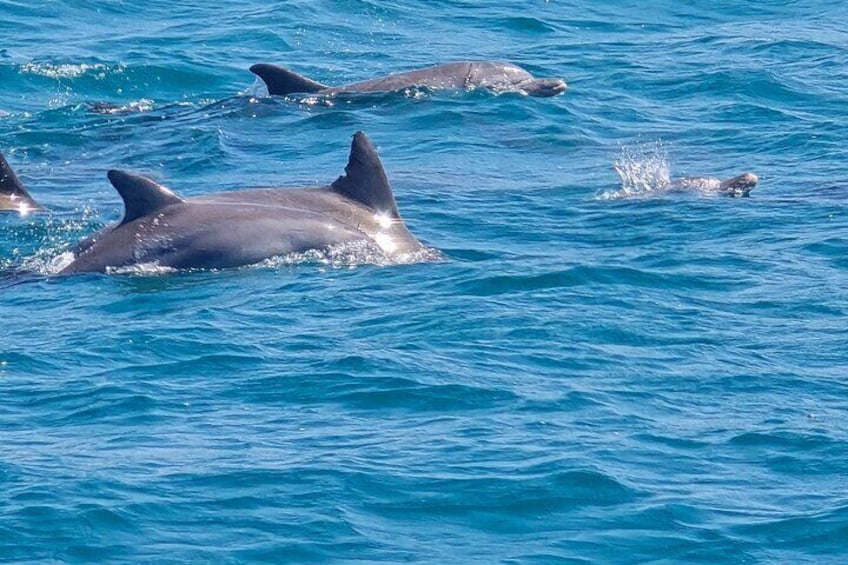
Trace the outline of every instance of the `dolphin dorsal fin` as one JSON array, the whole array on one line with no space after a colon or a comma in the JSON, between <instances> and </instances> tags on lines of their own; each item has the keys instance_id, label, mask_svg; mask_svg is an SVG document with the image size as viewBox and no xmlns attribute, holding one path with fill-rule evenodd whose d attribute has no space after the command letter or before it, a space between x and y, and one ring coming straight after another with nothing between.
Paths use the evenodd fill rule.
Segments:
<instances>
[{"instance_id":1,"label":"dolphin dorsal fin","mask_svg":"<svg viewBox=\"0 0 848 565\"><path fill-rule=\"evenodd\" d=\"M109 170L107 176L124 201L125 212L122 225L144 216L156 213L164 208L185 201L165 187L148 178L120 170Z\"/></svg>"},{"instance_id":2,"label":"dolphin dorsal fin","mask_svg":"<svg viewBox=\"0 0 848 565\"><path fill-rule=\"evenodd\" d=\"M258 63L250 67L250 71L260 77L266 85L270 95L286 95L292 93L314 93L325 89L329 87L298 74L278 65L263 63Z\"/></svg>"},{"instance_id":3,"label":"dolphin dorsal fin","mask_svg":"<svg viewBox=\"0 0 848 565\"><path fill-rule=\"evenodd\" d=\"M380 213L386 214L393 218L399 218L399 214L393 194L379 157L373 145L367 136L362 132L356 132L353 137L348 164L345 168L345 174L332 183L330 187L333 191Z\"/></svg>"},{"instance_id":4,"label":"dolphin dorsal fin","mask_svg":"<svg viewBox=\"0 0 848 565\"><path fill-rule=\"evenodd\" d=\"M0 196L6 196L5 200L10 200L16 204L9 210L23 210L22 205L30 210L41 210L42 208L28 193L20 182L13 170L1 153L0 156ZM8 209L4 206L0 200L0 209Z\"/></svg>"}]
</instances>

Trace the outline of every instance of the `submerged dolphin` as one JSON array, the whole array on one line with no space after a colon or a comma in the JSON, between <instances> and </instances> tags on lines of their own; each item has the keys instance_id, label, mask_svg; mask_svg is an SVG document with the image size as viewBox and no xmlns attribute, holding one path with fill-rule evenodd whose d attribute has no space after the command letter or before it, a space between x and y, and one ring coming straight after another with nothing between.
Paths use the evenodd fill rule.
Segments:
<instances>
[{"instance_id":1,"label":"submerged dolphin","mask_svg":"<svg viewBox=\"0 0 848 565\"><path fill-rule=\"evenodd\" d=\"M125 210L122 222L106 228L80 242L73 253L73 259L61 273L104 272L110 269L146 264L179 269L200 268L227 268L254 264L271 257L315 249L321 250L340 243L373 242L389 257L394 258L426 249L407 229L399 214L391 189L376 150L364 133L354 134L345 174L327 186L287 189L269 188L217 193L185 199L147 178L119 170L109 170L108 177L123 199Z\"/></svg>"},{"instance_id":2,"label":"submerged dolphin","mask_svg":"<svg viewBox=\"0 0 848 565\"><path fill-rule=\"evenodd\" d=\"M0 212L5 211L18 212L21 216L25 216L31 212L44 210L28 193L21 184L14 172L2 154L0 154Z\"/></svg>"},{"instance_id":3,"label":"submerged dolphin","mask_svg":"<svg viewBox=\"0 0 848 565\"><path fill-rule=\"evenodd\" d=\"M748 196L750 192L758 183L758 178L754 173L747 172L726 180L722 180L714 177L685 177L673 179L659 189L666 192L673 192L693 190L708 193L714 193L727 196L736 197L741 197Z\"/></svg>"},{"instance_id":4,"label":"submerged dolphin","mask_svg":"<svg viewBox=\"0 0 848 565\"><path fill-rule=\"evenodd\" d=\"M554 96L565 91L566 83L560 79L537 79L521 67L504 62L467 61L446 64L392 75L381 78L336 87L332 87L316 82L280 66L264 63L254 64L249 70L264 80L270 95L284 95L292 93L312 93L322 95L332 95L346 93L372 93L396 91L414 87L453 89L467 89L482 87L499 92L503 91L520 92L531 96L544 97Z\"/></svg>"}]
</instances>

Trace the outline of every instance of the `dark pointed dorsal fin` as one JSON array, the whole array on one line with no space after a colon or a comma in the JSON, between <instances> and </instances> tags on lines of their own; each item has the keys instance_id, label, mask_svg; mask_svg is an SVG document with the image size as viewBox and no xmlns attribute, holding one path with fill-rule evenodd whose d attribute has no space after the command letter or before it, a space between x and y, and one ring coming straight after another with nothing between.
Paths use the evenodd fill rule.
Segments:
<instances>
[{"instance_id":1,"label":"dark pointed dorsal fin","mask_svg":"<svg viewBox=\"0 0 848 565\"><path fill-rule=\"evenodd\" d=\"M329 87L307 78L278 65L263 63L258 63L250 67L250 71L260 77L266 85L270 95L284 95L292 93L316 93Z\"/></svg>"},{"instance_id":2,"label":"dark pointed dorsal fin","mask_svg":"<svg viewBox=\"0 0 848 565\"><path fill-rule=\"evenodd\" d=\"M25 213L34 210L41 210L42 208L28 193L22 185L11 167L1 153L0 155L0 210L6 210L19 211Z\"/></svg>"},{"instance_id":3,"label":"dark pointed dorsal fin","mask_svg":"<svg viewBox=\"0 0 848 565\"><path fill-rule=\"evenodd\" d=\"M165 187L148 178L119 170L109 170L107 174L110 181L124 201L125 211L121 224L127 223L144 216L156 213L162 209L173 204L184 202L181 198Z\"/></svg>"},{"instance_id":4,"label":"dark pointed dorsal fin","mask_svg":"<svg viewBox=\"0 0 848 565\"><path fill-rule=\"evenodd\" d=\"M381 162L374 146L363 132L356 132L353 137L348 164L345 168L345 174L337 179L330 187L333 191L372 209L379 213L383 213L395 218L399 218L399 214L393 194Z\"/></svg>"}]
</instances>

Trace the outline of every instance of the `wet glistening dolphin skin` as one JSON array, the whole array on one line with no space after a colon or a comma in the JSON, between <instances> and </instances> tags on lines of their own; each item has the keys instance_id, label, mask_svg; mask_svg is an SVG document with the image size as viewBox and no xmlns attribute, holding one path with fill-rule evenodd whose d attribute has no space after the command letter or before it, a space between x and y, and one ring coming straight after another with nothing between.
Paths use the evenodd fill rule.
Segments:
<instances>
[{"instance_id":1,"label":"wet glistening dolphin skin","mask_svg":"<svg viewBox=\"0 0 848 565\"><path fill-rule=\"evenodd\" d=\"M23 216L36 211L44 210L26 191L2 154L0 154L0 211L8 211L15 212Z\"/></svg>"},{"instance_id":2,"label":"wet glistening dolphin skin","mask_svg":"<svg viewBox=\"0 0 848 565\"><path fill-rule=\"evenodd\" d=\"M498 91L520 92L531 96L544 97L554 96L565 91L568 85L561 79L536 78L517 65L501 62L475 61L464 61L435 66L342 86L332 87L319 83L280 66L260 62L249 69L264 81L271 95L284 95L292 93L330 95L349 93L372 93L397 91L413 87L422 87L438 89L467 89L480 87Z\"/></svg>"},{"instance_id":3,"label":"wet glistening dolphin skin","mask_svg":"<svg viewBox=\"0 0 848 565\"><path fill-rule=\"evenodd\" d=\"M741 197L748 196L750 192L757 184L759 179L755 174L747 172L725 180L713 177L685 177L672 179L664 186L660 189L669 192L692 190L719 194L734 197Z\"/></svg>"},{"instance_id":4,"label":"wet glistening dolphin skin","mask_svg":"<svg viewBox=\"0 0 848 565\"><path fill-rule=\"evenodd\" d=\"M179 269L202 268L228 268L254 264L272 257L315 249L320 250L337 244L366 241L374 242L389 258L424 250L423 246L407 229L399 214L390 186L375 148L364 133L359 132L354 135L345 174L327 186L288 189L272 188L224 192L184 199L148 178L119 170L109 170L108 178L124 200L125 212L122 221L97 233L77 244L72 261L61 273L104 272L110 269L146 264Z\"/></svg>"}]
</instances>

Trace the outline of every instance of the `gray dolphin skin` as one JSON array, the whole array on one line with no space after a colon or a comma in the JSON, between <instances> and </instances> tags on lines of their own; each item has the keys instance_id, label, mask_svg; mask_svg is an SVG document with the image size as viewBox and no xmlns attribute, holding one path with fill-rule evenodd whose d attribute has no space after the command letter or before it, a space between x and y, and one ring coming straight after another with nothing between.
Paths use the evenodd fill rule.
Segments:
<instances>
[{"instance_id":1,"label":"gray dolphin skin","mask_svg":"<svg viewBox=\"0 0 848 565\"><path fill-rule=\"evenodd\" d=\"M26 191L2 154L0 154L0 212L15 212L23 216L25 216L32 212L42 211L43 209Z\"/></svg>"},{"instance_id":2,"label":"gray dolphin skin","mask_svg":"<svg viewBox=\"0 0 848 565\"><path fill-rule=\"evenodd\" d=\"M663 191L673 192L693 190L709 193L713 193L733 197L743 197L748 196L750 192L758 183L758 178L754 173L747 172L725 180L713 177L683 177L670 180L665 186L661 187Z\"/></svg>"},{"instance_id":3,"label":"gray dolphin skin","mask_svg":"<svg viewBox=\"0 0 848 565\"><path fill-rule=\"evenodd\" d=\"M468 89L480 87L499 92L517 92L538 97L550 97L564 92L568 85L561 79L538 79L517 65L502 62L466 61L446 64L392 75L381 78L334 87L321 84L280 66L260 62L249 69L264 81L271 95L285 95L294 93L328 95L355 93L369 93L390 92L416 87L439 89Z\"/></svg>"},{"instance_id":4,"label":"gray dolphin skin","mask_svg":"<svg viewBox=\"0 0 848 565\"><path fill-rule=\"evenodd\" d=\"M73 260L61 273L104 272L111 269L145 264L182 269L230 268L253 264L272 257L315 249L325 249L336 244L365 241L376 243L389 258L425 249L407 229L399 214L389 183L375 148L363 132L354 134L345 174L327 186L288 189L270 188L217 193L184 199L148 178L119 170L108 171L108 178L124 200L125 212L122 221L82 241L75 250Z\"/></svg>"}]
</instances>

